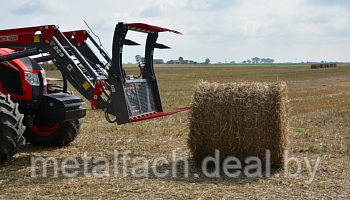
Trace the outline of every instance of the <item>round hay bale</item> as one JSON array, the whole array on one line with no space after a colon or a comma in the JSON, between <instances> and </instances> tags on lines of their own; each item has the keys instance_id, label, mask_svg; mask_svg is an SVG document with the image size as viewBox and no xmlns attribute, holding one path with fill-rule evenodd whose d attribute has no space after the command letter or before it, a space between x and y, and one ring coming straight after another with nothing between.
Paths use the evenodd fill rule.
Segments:
<instances>
[{"instance_id":1,"label":"round hay bale","mask_svg":"<svg viewBox=\"0 0 350 200\"><path fill-rule=\"evenodd\" d=\"M55 64L40 64L42 68L46 71L58 70Z\"/></svg>"},{"instance_id":2,"label":"round hay bale","mask_svg":"<svg viewBox=\"0 0 350 200\"><path fill-rule=\"evenodd\" d=\"M289 142L288 136L289 126L289 101L287 98L287 87L285 82L267 83L244 83L246 82L221 84L215 83L201 82L196 85L194 94L192 98L192 107L190 111L190 131L188 141L188 146L196 164L200 165L204 158L208 156L214 157L216 149L220 151L220 161L222 162L227 156L233 156L239 159L243 163L244 159L250 156L258 157L264 164L265 160L265 151L270 149L271 155L271 166L283 166L283 161L284 151L288 150Z\"/></svg>"},{"instance_id":3,"label":"round hay bale","mask_svg":"<svg viewBox=\"0 0 350 200\"><path fill-rule=\"evenodd\" d=\"M315 63L311 65L311 69L316 69L320 68L320 64L316 63Z\"/></svg>"}]
</instances>

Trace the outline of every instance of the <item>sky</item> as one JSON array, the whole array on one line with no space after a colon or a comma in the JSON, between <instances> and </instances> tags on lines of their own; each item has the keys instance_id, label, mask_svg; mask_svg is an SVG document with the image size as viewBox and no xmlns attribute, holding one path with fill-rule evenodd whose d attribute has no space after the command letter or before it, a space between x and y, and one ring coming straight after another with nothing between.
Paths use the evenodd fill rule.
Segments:
<instances>
[{"instance_id":1,"label":"sky","mask_svg":"<svg viewBox=\"0 0 350 200\"><path fill-rule=\"evenodd\" d=\"M114 28L118 22L135 23L145 23L179 31L182 35L166 32L159 33L158 42L171 47L173 49L155 49L154 59L175 60L181 56L186 60L192 60L203 63L207 57L212 63L233 61L240 62L254 57L271 58L278 62L334 61L343 62L350 61L350 1L346 0L210 0L130 0L126 1L114 0L61 0L57 1L47 0L17 0L13 2L0 0L1 6L0 30L51 24L58 25L61 31L88 29L83 21L87 21L93 32L99 36L104 47L111 53ZM129 31L126 37L142 45L137 47L133 46L124 48L123 63L135 62L135 55L143 55L146 38L146 34Z\"/></svg>"}]
</instances>

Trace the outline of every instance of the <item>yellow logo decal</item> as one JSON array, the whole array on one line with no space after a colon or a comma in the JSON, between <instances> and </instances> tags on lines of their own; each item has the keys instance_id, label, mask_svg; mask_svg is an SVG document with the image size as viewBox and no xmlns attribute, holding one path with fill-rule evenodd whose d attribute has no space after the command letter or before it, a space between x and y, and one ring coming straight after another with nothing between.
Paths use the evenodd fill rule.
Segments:
<instances>
[{"instance_id":1,"label":"yellow logo decal","mask_svg":"<svg viewBox=\"0 0 350 200\"><path fill-rule=\"evenodd\" d=\"M81 86L83 86L86 91L90 86L90 85L87 81Z\"/></svg>"},{"instance_id":2,"label":"yellow logo decal","mask_svg":"<svg viewBox=\"0 0 350 200\"><path fill-rule=\"evenodd\" d=\"M40 36L39 35L35 35L33 38L33 42L40 42Z\"/></svg>"}]
</instances>

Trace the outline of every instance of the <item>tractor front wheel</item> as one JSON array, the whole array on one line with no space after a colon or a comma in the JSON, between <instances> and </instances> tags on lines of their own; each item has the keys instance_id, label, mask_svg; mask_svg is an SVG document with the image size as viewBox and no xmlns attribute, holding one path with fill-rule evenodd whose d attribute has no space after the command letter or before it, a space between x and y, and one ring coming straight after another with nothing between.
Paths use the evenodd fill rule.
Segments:
<instances>
[{"instance_id":1,"label":"tractor front wheel","mask_svg":"<svg viewBox=\"0 0 350 200\"><path fill-rule=\"evenodd\" d=\"M24 139L23 139L22 135L26 127L22 124L23 118L23 114L19 113L18 108L18 104L12 102L9 95L5 95L0 93L0 162L6 161L6 160L10 159L13 155L17 153L19 149L19 146L23 143Z\"/></svg>"},{"instance_id":2,"label":"tractor front wheel","mask_svg":"<svg viewBox=\"0 0 350 200\"><path fill-rule=\"evenodd\" d=\"M54 146L61 147L69 144L75 140L82 129L82 124L85 118L80 118L82 119L78 119L65 122L59 123L49 126L44 126L38 127L34 125L27 128L23 135L27 142L39 146L43 146L47 147Z\"/></svg>"}]
</instances>

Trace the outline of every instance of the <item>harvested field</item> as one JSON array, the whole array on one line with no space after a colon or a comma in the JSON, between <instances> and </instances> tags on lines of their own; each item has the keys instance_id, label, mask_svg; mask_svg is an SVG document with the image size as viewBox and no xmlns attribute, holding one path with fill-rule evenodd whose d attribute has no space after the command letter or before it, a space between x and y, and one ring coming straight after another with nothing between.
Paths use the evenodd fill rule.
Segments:
<instances>
[{"instance_id":1,"label":"harvested field","mask_svg":"<svg viewBox=\"0 0 350 200\"><path fill-rule=\"evenodd\" d=\"M190 152L187 146L189 127L188 111L170 116L136 123L118 126L106 122L102 111L92 111L86 100L88 110L83 130L78 139L70 145L63 148L46 148L25 144L11 160L0 164L0 199L105 199L112 198L135 199L239 199L311 199L330 198L343 199L350 198L350 96L350 65L338 64L337 68L311 70L309 65L255 65L224 65L190 66L156 65L156 70L164 111L190 105L194 86L200 80L223 83L244 81L263 82L285 81L288 87L291 107L290 118L290 143L291 151L288 156L300 160L301 170L298 178L284 177L283 169L273 169L270 177L247 178L243 174L237 178L230 178L220 171L220 177L211 178L204 175L201 168L196 167L193 160L189 158ZM36 165L36 178L31 177L31 156L55 157L60 165L66 157L75 157L79 162L78 168L79 174L74 178L68 178L60 171L57 178L53 176L53 163L48 162L47 177L41 175L41 164ZM93 170L102 171L95 168L98 162L88 161L87 173L84 173L84 163L81 158L85 151L91 158L106 157L109 161L110 172L118 168L119 178L111 172L109 177L88 176L93 174ZM131 175L134 164L130 161L138 157L146 158L149 162L149 177L137 178ZM184 170L186 165L180 161L172 172L172 150L176 150L176 158L183 156L189 161L189 176L185 177ZM122 176L122 154L126 149L131 151L126 172L127 177ZM290 162L287 169L291 174L299 169L297 162ZM137 65L126 66L126 73L138 74ZM310 169L315 169L317 159L320 160L314 179L311 183ZM47 77L60 78L59 71L47 71ZM154 170L161 172L169 171L169 175L161 178L155 176ZM156 166L152 166L153 160L160 157L164 158L170 162L159 161ZM115 156L114 150L119 151L119 156ZM120 165L114 167L115 162ZM173 177L174 172L177 176Z\"/></svg>"}]
</instances>

